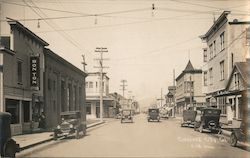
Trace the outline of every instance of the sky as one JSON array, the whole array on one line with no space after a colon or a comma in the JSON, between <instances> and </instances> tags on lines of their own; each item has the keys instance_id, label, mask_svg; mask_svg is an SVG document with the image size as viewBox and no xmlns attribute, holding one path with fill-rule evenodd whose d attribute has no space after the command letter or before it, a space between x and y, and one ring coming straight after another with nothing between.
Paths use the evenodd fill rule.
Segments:
<instances>
[{"instance_id":1,"label":"sky","mask_svg":"<svg viewBox=\"0 0 250 158\"><path fill-rule=\"evenodd\" d=\"M87 64L86 68L87 72L100 71L93 66L99 66L94 59L99 57L99 54L94 51L98 47L104 47L108 49L108 53L104 53L104 58L109 59L104 61L104 65L110 67L104 70L110 78L110 92L117 92L122 94L121 87L121 80L127 80L127 85L125 95L133 95L139 102L141 106L148 106L158 98L160 98L161 90L163 95L167 94L167 87L173 85L173 70L175 70L175 78L180 74L190 59L195 68L200 69L202 66L202 49L206 45L200 40L199 36L205 34L212 25L214 20L225 10L230 10L232 16L240 20L245 19L250 13L250 0L0 0L1 8L0 16L1 22L1 35L9 34L9 26L6 21L6 17L18 20L25 26L47 42L50 49L80 69L83 69L81 55L85 55L85 59ZM127 93L131 90L131 94Z\"/></svg>"}]
</instances>

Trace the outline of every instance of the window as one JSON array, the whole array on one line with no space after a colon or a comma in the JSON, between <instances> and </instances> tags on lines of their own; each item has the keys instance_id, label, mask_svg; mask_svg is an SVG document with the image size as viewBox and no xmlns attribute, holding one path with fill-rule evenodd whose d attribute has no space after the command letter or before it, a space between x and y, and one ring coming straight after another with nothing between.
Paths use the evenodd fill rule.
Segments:
<instances>
[{"instance_id":1,"label":"window","mask_svg":"<svg viewBox=\"0 0 250 158\"><path fill-rule=\"evenodd\" d=\"M213 48L214 56L216 56L216 39L213 43Z\"/></svg>"},{"instance_id":2,"label":"window","mask_svg":"<svg viewBox=\"0 0 250 158\"><path fill-rule=\"evenodd\" d=\"M207 86L207 71L205 71L203 75L204 75L203 78L204 82L204 86Z\"/></svg>"},{"instance_id":3,"label":"window","mask_svg":"<svg viewBox=\"0 0 250 158\"><path fill-rule=\"evenodd\" d=\"M220 62L220 80L224 80L225 76L224 78L224 60Z\"/></svg>"},{"instance_id":4,"label":"window","mask_svg":"<svg viewBox=\"0 0 250 158\"><path fill-rule=\"evenodd\" d=\"M20 123L20 121L19 116L20 118L19 110L20 112L19 105L19 100L10 99L6 99L6 112L9 112L10 113L12 117L11 118L11 124L16 124Z\"/></svg>"},{"instance_id":5,"label":"window","mask_svg":"<svg viewBox=\"0 0 250 158\"><path fill-rule=\"evenodd\" d=\"M57 81L53 80L53 91L57 90L56 89L56 82Z\"/></svg>"},{"instance_id":6,"label":"window","mask_svg":"<svg viewBox=\"0 0 250 158\"><path fill-rule=\"evenodd\" d=\"M209 70L209 75L210 85L213 85L213 69L211 67Z\"/></svg>"},{"instance_id":7,"label":"window","mask_svg":"<svg viewBox=\"0 0 250 158\"><path fill-rule=\"evenodd\" d=\"M213 57L213 44L210 44L209 48L210 54L210 59L214 58Z\"/></svg>"},{"instance_id":8,"label":"window","mask_svg":"<svg viewBox=\"0 0 250 158\"><path fill-rule=\"evenodd\" d=\"M206 62L207 62L207 48L203 49L203 61Z\"/></svg>"},{"instance_id":9,"label":"window","mask_svg":"<svg viewBox=\"0 0 250 158\"><path fill-rule=\"evenodd\" d=\"M224 36L224 32L220 34L220 50L222 51L225 47L225 41Z\"/></svg>"},{"instance_id":10,"label":"window","mask_svg":"<svg viewBox=\"0 0 250 158\"><path fill-rule=\"evenodd\" d=\"M234 86L235 90L239 90L240 87L239 82L239 73L234 73Z\"/></svg>"},{"instance_id":11,"label":"window","mask_svg":"<svg viewBox=\"0 0 250 158\"><path fill-rule=\"evenodd\" d=\"M221 109L221 114L227 114L226 103L226 97L220 97L217 99L218 101L219 106L218 104L219 109Z\"/></svg>"},{"instance_id":12,"label":"window","mask_svg":"<svg viewBox=\"0 0 250 158\"><path fill-rule=\"evenodd\" d=\"M93 82L89 82L89 88L93 88Z\"/></svg>"},{"instance_id":13,"label":"window","mask_svg":"<svg viewBox=\"0 0 250 158\"><path fill-rule=\"evenodd\" d=\"M17 61L17 81L18 83L22 83L22 61Z\"/></svg>"},{"instance_id":14,"label":"window","mask_svg":"<svg viewBox=\"0 0 250 158\"><path fill-rule=\"evenodd\" d=\"M98 88L98 82L96 82L96 88Z\"/></svg>"},{"instance_id":15,"label":"window","mask_svg":"<svg viewBox=\"0 0 250 158\"><path fill-rule=\"evenodd\" d=\"M85 82L85 88L88 88L88 82Z\"/></svg>"}]
</instances>

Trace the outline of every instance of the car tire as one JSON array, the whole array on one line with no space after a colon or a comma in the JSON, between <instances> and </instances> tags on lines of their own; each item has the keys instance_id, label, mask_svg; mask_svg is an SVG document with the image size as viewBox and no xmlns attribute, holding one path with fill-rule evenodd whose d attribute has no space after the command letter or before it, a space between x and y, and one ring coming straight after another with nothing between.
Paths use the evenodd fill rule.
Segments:
<instances>
[{"instance_id":1,"label":"car tire","mask_svg":"<svg viewBox=\"0 0 250 158\"><path fill-rule=\"evenodd\" d=\"M3 157L12 157L10 158L15 157L16 151L16 144L14 140L12 139L8 140L4 145L3 152Z\"/></svg>"},{"instance_id":2,"label":"car tire","mask_svg":"<svg viewBox=\"0 0 250 158\"><path fill-rule=\"evenodd\" d=\"M230 145L234 147L237 145L237 136L236 138L235 134L232 134L230 137Z\"/></svg>"}]
</instances>

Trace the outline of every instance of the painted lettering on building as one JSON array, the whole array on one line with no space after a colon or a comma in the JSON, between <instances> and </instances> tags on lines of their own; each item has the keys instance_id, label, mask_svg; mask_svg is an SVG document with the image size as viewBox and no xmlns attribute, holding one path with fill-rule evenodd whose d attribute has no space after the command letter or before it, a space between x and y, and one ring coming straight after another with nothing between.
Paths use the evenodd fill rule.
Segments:
<instances>
[{"instance_id":1,"label":"painted lettering on building","mask_svg":"<svg viewBox=\"0 0 250 158\"><path fill-rule=\"evenodd\" d=\"M31 57L30 58L30 81L31 87L39 90L40 86L39 88L40 84L39 86L40 75L40 71L39 58L38 56L33 56Z\"/></svg>"}]
</instances>

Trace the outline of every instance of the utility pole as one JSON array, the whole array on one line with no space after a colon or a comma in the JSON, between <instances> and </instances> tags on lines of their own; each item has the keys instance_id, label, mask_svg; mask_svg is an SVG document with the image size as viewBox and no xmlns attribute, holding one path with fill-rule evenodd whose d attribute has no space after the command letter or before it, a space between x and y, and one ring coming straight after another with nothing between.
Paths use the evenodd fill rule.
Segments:
<instances>
[{"instance_id":1,"label":"utility pole","mask_svg":"<svg viewBox=\"0 0 250 158\"><path fill-rule=\"evenodd\" d=\"M124 93L126 89L127 84L126 86L126 84L127 80L123 80L125 79L121 80L121 83L123 84L119 85L123 88L121 89L123 92L123 96L124 98Z\"/></svg>"},{"instance_id":2,"label":"utility pole","mask_svg":"<svg viewBox=\"0 0 250 158\"><path fill-rule=\"evenodd\" d=\"M162 100L163 102L162 93L162 87L161 89L161 100L160 105L162 108Z\"/></svg>"},{"instance_id":3,"label":"utility pole","mask_svg":"<svg viewBox=\"0 0 250 158\"><path fill-rule=\"evenodd\" d=\"M100 80L99 88L100 96L100 119L102 123L103 121L103 85L104 87L103 80L103 69L105 68L109 68L104 66L103 65L103 60L107 60L109 59L104 59L103 57L103 53L104 53L108 52L107 48L99 47L97 47L95 51L95 52L100 53L100 58L94 59L97 60L99 62L99 66L94 66L94 68L98 68L99 70L100 78L99 76Z\"/></svg>"},{"instance_id":4,"label":"utility pole","mask_svg":"<svg viewBox=\"0 0 250 158\"><path fill-rule=\"evenodd\" d=\"M177 106L176 108L175 104L175 99L176 91L176 87L175 87L175 91L173 97L173 102L174 106L173 111L174 109L173 116L174 118L175 116ZM173 69L173 86L175 86L175 73L175 69Z\"/></svg>"},{"instance_id":5,"label":"utility pole","mask_svg":"<svg viewBox=\"0 0 250 158\"><path fill-rule=\"evenodd\" d=\"M82 55L83 60L84 61L80 63L83 65L83 70L85 73L86 69L85 68L87 64L86 65L85 59L85 55Z\"/></svg>"}]
</instances>

